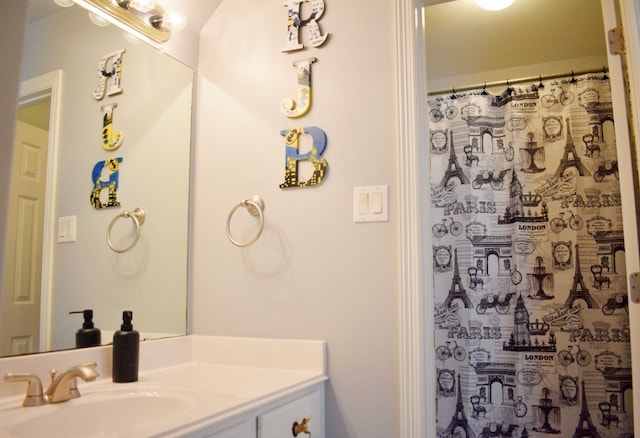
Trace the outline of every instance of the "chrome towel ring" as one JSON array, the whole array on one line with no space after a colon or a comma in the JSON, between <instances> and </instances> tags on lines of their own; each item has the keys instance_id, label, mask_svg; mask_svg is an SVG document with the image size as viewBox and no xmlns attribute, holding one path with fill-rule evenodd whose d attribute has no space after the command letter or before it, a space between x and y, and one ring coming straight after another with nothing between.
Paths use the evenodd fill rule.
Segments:
<instances>
[{"instance_id":1,"label":"chrome towel ring","mask_svg":"<svg viewBox=\"0 0 640 438\"><path fill-rule=\"evenodd\" d=\"M138 243L140 236L141 226L145 221L146 215L143 209L139 208L135 208L132 212L126 211L116 216L109 224L107 232L107 242L111 250L117 253L123 253L130 250ZM113 225L121 218L130 218L133 220L135 227L135 236L132 242L128 247L119 249L114 246L111 240L111 234Z\"/></svg>"},{"instance_id":2,"label":"chrome towel ring","mask_svg":"<svg viewBox=\"0 0 640 438\"><path fill-rule=\"evenodd\" d=\"M256 242L261 235L264 227L264 214L263 212L265 207L264 202L259 196L255 195L250 199L244 199L231 210L227 218L226 229L227 235L231 243L239 247L246 247ZM241 207L245 207L252 216L259 216L260 223L258 231L252 239L244 243L241 243L235 240L231 234L230 225L232 217L236 210Z\"/></svg>"}]
</instances>

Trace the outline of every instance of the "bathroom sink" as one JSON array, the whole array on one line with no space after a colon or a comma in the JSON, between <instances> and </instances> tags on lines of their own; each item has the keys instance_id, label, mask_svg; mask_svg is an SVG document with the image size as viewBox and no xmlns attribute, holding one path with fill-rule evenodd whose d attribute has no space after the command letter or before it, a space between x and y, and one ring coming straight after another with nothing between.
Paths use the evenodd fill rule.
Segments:
<instances>
[{"instance_id":1,"label":"bathroom sink","mask_svg":"<svg viewBox=\"0 0 640 438\"><path fill-rule=\"evenodd\" d=\"M32 408L8 408L0 409L0 435L16 437L50 436L71 437L92 437L144 436L179 426L189 421L192 412L204 404L210 409L223 408L238 401L236 397L229 395L207 393L188 388L164 386L135 384L131 386L111 385L92 392L87 390L80 398L61 403Z\"/></svg>"}]
</instances>

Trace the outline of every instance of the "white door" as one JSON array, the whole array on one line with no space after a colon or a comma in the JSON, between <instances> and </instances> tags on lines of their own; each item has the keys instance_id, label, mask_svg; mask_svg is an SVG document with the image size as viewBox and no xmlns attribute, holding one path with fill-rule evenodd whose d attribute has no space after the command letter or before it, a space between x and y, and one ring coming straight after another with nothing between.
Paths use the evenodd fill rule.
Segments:
<instances>
[{"instance_id":1,"label":"white door","mask_svg":"<svg viewBox=\"0 0 640 438\"><path fill-rule=\"evenodd\" d=\"M37 351L39 343L42 245L44 206L46 179L48 131L17 121L12 166L12 177L10 193L7 241L0 319L0 355L22 354Z\"/></svg>"}]
</instances>

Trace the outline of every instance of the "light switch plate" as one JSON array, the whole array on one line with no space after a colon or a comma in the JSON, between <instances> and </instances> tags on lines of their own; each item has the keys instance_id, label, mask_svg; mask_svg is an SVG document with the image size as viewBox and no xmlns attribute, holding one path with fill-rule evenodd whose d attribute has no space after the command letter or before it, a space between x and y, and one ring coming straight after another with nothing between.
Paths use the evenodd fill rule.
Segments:
<instances>
[{"instance_id":1,"label":"light switch plate","mask_svg":"<svg viewBox=\"0 0 640 438\"><path fill-rule=\"evenodd\" d=\"M355 223L389 221L389 215L388 185L378 185L376 186L370 186L354 187L354 202L353 206L354 218Z\"/></svg>"},{"instance_id":2,"label":"light switch plate","mask_svg":"<svg viewBox=\"0 0 640 438\"><path fill-rule=\"evenodd\" d=\"M76 216L67 216L65 217L59 217L58 219L57 242L59 243L76 242Z\"/></svg>"}]
</instances>

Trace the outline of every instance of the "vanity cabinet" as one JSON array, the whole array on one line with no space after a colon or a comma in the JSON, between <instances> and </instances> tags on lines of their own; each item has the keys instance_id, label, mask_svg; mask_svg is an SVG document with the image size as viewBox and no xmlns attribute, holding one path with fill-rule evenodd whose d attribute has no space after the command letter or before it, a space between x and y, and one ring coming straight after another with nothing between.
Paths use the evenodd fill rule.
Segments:
<instances>
[{"instance_id":1,"label":"vanity cabinet","mask_svg":"<svg viewBox=\"0 0 640 438\"><path fill-rule=\"evenodd\" d=\"M321 390L316 390L304 396L280 405L257 416L257 438L310 437L324 437L324 396Z\"/></svg>"},{"instance_id":2,"label":"vanity cabinet","mask_svg":"<svg viewBox=\"0 0 640 438\"><path fill-rule=\"evenodd\" d=\"M250 412L217 424L205 427L198 432L190 433L189 437L209 438L325 438L324 384L320 384L268 403L254 409Z\"/></svg>"}]
</instances>

